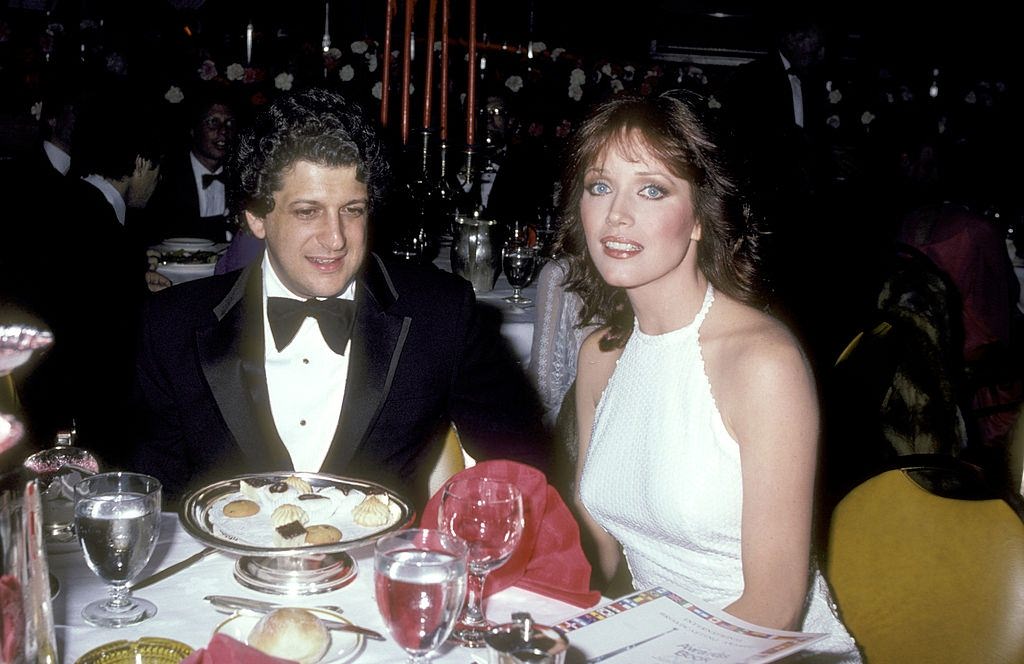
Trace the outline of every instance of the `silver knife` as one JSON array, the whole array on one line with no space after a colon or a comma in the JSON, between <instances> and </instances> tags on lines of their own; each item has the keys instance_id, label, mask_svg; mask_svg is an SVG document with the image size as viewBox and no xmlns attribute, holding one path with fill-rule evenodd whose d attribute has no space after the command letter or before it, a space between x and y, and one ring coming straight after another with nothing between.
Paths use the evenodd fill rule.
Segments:
<instances>
[{"instance_id":1,"label":"silver knife","mask_svg":"<svg viewBox=\"0 0 1024 664\"><path fill-rule=\"evenodd\" d=\"M285 605L247 598L217 595L209 595L203 598L217 609L232 612L239 612L255 614L266 614ZM328 619L320 618L321 622L329 629L361 634L373 640L384 641L385 637L376 631L348 623Z\"/></svg>"},{"instance_id":2,"label":"silver knife","mask_svg":"<svg viewBox=\"0 0 1024 664\"><path fill-rule=\"evenodd\" d=\"M144 588L159 582L176 573L190 566L205 557L218 550L213 547L206 547L198 552L146 578L134 583L129 584L128 588L133 591Z\"/></svg>"}]
</instances>

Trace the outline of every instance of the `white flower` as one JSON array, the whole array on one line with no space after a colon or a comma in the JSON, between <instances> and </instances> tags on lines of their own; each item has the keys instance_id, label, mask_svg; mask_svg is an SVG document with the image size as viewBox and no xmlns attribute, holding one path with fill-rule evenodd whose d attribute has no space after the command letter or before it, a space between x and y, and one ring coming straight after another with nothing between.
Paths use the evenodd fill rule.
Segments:
<instances>
[{"instance_id":1,"label":"white flower","mask_svg":"<svg viewBox=\"0 0 1024 664\"><path fill-rule=\"evenodd\" d=\"M701 84L703 85L707 85L708 83L708 78L706 75L702 75L701 80Z\"/></svg>"},{"instance_id":2,"label":"white flower","mask_svg":"<svg viewBox=\"0 0 1024 664\"><path fill-rule=\"evenodd\" d=\"M688 65L686 73L689 78L695 79L699 79L703 77L704 73L702 69L694 65Z\"/></svg>"},{"instance_id":3,"label":"white flower","mask_svg":"<svg viewBox=\"0 0 1024 664\"><path fill-rule=\"evenodd\" d=\"M375 54L367 55L367 68L368 72L375 72L378 67L378 56Z\"/></svg>"},{"instance_id":4,"label":"white flower","mask_svg":"<svg viewBox=\"0 0 1024 664\"><path fill-rule=\"evenodd\" d=\"M436 52L440 52L442 49L442 41L438 40L434 42L433 47L433 51Z\"/></svg>"},{"instance_id":5,"label":"white flower","mask_svg":"<svg viewBox=\"0 0 1024 664\"><path fill-rule=\"evenodd\" d=\"M368 44L364 41L354 41L350 46L352 52L356 54L362 54L367 52L368 48Z\"/></svg>"},{"instance_id":6,"label":"white flower","mask_svg":"<svg viewBox=\"0 0 1024 664\"><path fill-rule=\"evenodd\" d=\"M212 60L207 59L202 62L198 71L200 79L206 81L212 80L217 77L218 73L216 65Z\"/></svg>"},{"instance_id":7,"label":"white flower","mask_svg":"<svg viewBox=\"0 0 1024 664\"><path fill-rule=\"evenodd\" d=\"M602 66L600 71L606 75L611 76L612 74L612 68L610 63L606 63L606 64Z\"/></svg>"},{"instance_id":8,"label":"white flower","mask_svg":"<svg viewBox=\"0 0 1024 664\"><path fill-rule=\"evenodd\" d=\"M842 93L837 89L832 89L829 94L829 102L832 104L838 104L842 99Z\"/></svg>"},{"instance_id":9,"label":"white flower","mask_svg":"<svg viewBox=\"0 0 1024 664\"><path fill-rule=\"evenodd\" d=\"M371 90L372 96L377 99L382 99L382 83L379 81L374 84Z\"/></svg>"},{"instance_id":10,"label":"white flower","mask_svg":"<svg viewBox=\"0 0 1024 664\"><path fill-rule=\"evenodd\" d=\"M354 78L355 72L354 68L349 64L345 64L339 72L339 76L340 80L345 81L350 81Z\"/></svg>"},{"instance_id":11,"label":"white flower","mask_svg":"<svg viewBox=\"0 0 1024 664\"><path fill-rule=\"evenodd\" d=\"M887 92L885 96L886 98L887 103L891 104L895 102L895 97L893 93L891 92Z\"/></svg>"},{"instance_id":12,"label":"white flower","mask_svg":"<svg viewBox=\"0 0 1024 664\"><path fill-rule=\"evenodd\" d=\"M342 53L340 49L336 47L332 47L328 50L327 55L334 60L340 59L342 57Z\"/></svg>"},{"instance_id":13,"label":"white flower","mask_svg":"<svg viewBox=\"0 0 1024 664\"><path fill-rule=\"evenodd\" d=\"M592 75L593 75L593 81L595 84L599 84L603 77L603 75L601 71L595 70Z\"/></svg>"},{"instance_id":14,"label":"white flower","mask_svg":"<svg viewBox=\"0 0 1024 664\"><path fill-rule=\"evenodd\" d=\"M409 95L411 96L415 94L415 85L411 82L410 81L409 88Z\"/></svg>"},{"instance_id":15,"label":"white flower","mask_svg":"<svg viewBox=\"0 0 1024 664\"><path fill-rule=\"evenodd\" d=\"M545 43L540 41L533 41L532 44L532 49L534 53L540 53L548 49Z\"/></svg>"},{"instance_id":16,"label":"white flower","mask_svg":"<svg viewBox=\"0 0 1024 664\"><path fill-rule=\"evenodd\" d=\"M570 74L570 85L582 86L586 81L586 74L582 69L577 67L572 70Z\"/></svg>"},{"instance_id":17,"label":"white flower","mask_svg":"<svg viewBox=\"0 0 1024 664\"><path fill-rule=\"evenodd\" d=\"M946 127L946 118L943 116L938 119L937 124L937 130L939 134L945 133Z\"/></svg>"},{"instance_id":18,"label":"white flower","mask_svg":"<svg viewBox=\"0 0 1024 664\"><path fill-rule=\"evenodd\" d=\"M229 81L234 81L243 80L245 73L244 67L238 63L233 63L226 68L226 75Z\"/></svg>"},{"instance_id":19,"label":"white flower","mask_svg":"<svg viewBox=\"0 0 1024 664\"><path fill-rule=\"evenodd\" d=\"M870 111L864 111L861 116L860 120L862 124L866 126L871 124L873 120L877 117Z\"/></svg>"},{"instance_id":20,"label":"white flower","mask_svg":"<svg viewBox=\"0 0 1024 664\"><path fill-rule=\"evenodd\" d=\"M610 87L613 93L618 93L624 91L624 85L621 80L615 79L610 80Z\"/></svg>"},{"instance_id":21,"label":"white flower","mask_svg":"<svg viewBox=\"0 0 1024 664\"><path fill-rule=\"evenodd\" d=\"M519 75L513 75L509 76L505 83L506 87L510 89L513 92L517 92L522 89L523 85L523 80Z\"/></svg>"},{"instance_id":22,"label":"white flower","mask_svg":"<svg viewBox=\"0 0 1024 664\"><path fill-rule=\"evenodd\" d=\"M283 72L275 76L274 82L275 88L284 91L290 90L294 81L294 77L291 73Z\"/></svg>"},{"instance_id":23,"label":"white flower","mask_svg":"<svg viewBox=\"0 0 1024 664\"><path fill-rule=\"evenodd\" d=\"M635 73L635 67L631 65L627 65L622 69L624 70L623 79L627 81L632 81L634 77Z\"/></svg>"},{"instance_id":24,"label":"white flower","mask_svg":"<svg viewBox=\"0 0 1024 664\"><path fill-rule=\"evenodd\" d=\"M163 97L172 104L177 104L184 100L184 95L181 88L171 85Z\"/></svg>"},{"instance_id":25,"label":"white flower","mask_svg":"<svg viewBox=\"0 0 1024 664\"><path fill-rule=\"evenodd\" d=\"M908 86L904 85L900 87L900 97L903 102L909 102L913 101L914 97L913 93Z\"/></svg>"},{"instance_id":26,"label":"white flower","mask_svg":"<svg viewBox=\"0 0 1024 664\"><path fill-rule=\"evenodd\" d=\"M977 102L977 96L974 90L970 90L966 95L964 99L965 103L973 105Z\"/></svg>"},{"instance_id":27,"label":"white flower","mask_svg":"<svg viewBox=\"0 0 1024 664\"><path fill-rule=\"evenodd\" d=\"M834 129L838 129L841 123L840 119L838 115L833 114L827 118L826 123L828 126Z\"/></svg>"},{"instance_id":28,"label":"white flower","mask_svg":"<svg viewBox=\"0 0 1024 664\"><path fill-rule=\"evenodd\" d=\"M707 104L710 109L718 109L722 107L721 103L712 95L709 95Z\"/></svg>"},{"instance_id":29,"label":"white flower","mask_svg":"<svg viewBox=\"0 0 1024 664\"><path fill-rule=\"evenodd\" d=\"M571 84L568 89L568 96L576 101L580 101L582 97L583 92L581 86L577 84Z\"/></svg>"},{"instance_id":30,"label":"white flower","mask_svg":"<svg viewBox=\"0 0 1024 664\"><path fill-rule=\"evenodd\" d=\"M38 121L41 117L42 105L42 101L37 101L31 106L30 110L30 114Z\"/></svg>"},{"instance_id":31,"label":"white flower","mask_svg":"<svg viewBox=\"0 0 1024 664\"><path fill-rule=\"evenodd\" d=\"M550 55L552 60L556 60L565 52L565 48L557 47L551 51Z\"/></svg>"}]
</instances>

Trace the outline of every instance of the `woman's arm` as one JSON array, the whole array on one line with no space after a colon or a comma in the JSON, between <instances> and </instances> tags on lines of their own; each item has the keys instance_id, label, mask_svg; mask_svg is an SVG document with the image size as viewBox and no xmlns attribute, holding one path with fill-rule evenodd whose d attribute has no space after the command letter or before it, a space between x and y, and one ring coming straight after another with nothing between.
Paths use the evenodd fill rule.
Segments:
<instances>
[{"instance_id":1,"label":"woman's arm","mask_svg":"<svg viewBox=\"0 0 1024 664\"><path fill-rule=\"evenodd\" d=\"M615 362L621 354L621 349L601 352L598 343L605 329L598 329L583 342L578 359L575 397L576 401L578 448L576 467L574 499L577 513L584 531L593 544L593 554L597 559L592 561L600 575L600 587L604 586L613 579L621 561L621 550L618 542L601 527L590 515L580 498L579 487L591 435L597 403L615 367Z\"/></svg>"},{"instance_id":2,"label":"woman's arm","mask_svg":"<svg viewBox=\"0 0 1024 664\"><path fill-rule=\"evenodd\" d=\"M726 610L737 617L770 628L797 629L807 591L819 423L818 403L812 373L800 348L789 335L779 330L742 341L727 351L720 399L726 423L740 445L743 495L741 533L744 591Z\"/></svg>"}]
</instances>

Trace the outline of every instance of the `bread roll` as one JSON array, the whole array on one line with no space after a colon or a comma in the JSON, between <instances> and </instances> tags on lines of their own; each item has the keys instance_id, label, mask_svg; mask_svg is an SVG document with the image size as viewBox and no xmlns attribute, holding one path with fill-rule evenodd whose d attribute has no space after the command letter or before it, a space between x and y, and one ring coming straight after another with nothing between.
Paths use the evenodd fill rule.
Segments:
<instances>
[{"instance_id":1,"label":"bread roll","mask_svg":"<svg viewBox=\"0 0 1024 664\"><path fill-rule=\"evenodd\" d=\"M253 628L248 637L248 644L266 654L296 661L300 664L315 664L323 657L331 643L329 632L317 616L307 610L296 608L279 608L262 617Z\"/></svg>"}]
</instances>

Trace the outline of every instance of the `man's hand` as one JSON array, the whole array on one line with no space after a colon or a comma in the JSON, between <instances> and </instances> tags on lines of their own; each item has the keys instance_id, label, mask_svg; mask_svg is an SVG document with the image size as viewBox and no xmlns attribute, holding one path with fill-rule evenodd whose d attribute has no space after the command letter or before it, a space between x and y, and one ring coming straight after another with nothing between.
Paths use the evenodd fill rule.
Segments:
<instances>
[{"instance_id":1,"label":"man's hand","mask_svg":"<svg viewBox=\"0 0 1024 664\"><path fill-rule=\"evenodd\" d=\"M171 286L172 282L165 276L153 269L147 271L145 277L147 286L151 292L157 292Z\"/></svg>"}]
</instances>

